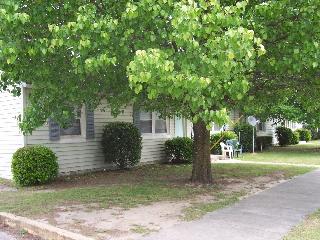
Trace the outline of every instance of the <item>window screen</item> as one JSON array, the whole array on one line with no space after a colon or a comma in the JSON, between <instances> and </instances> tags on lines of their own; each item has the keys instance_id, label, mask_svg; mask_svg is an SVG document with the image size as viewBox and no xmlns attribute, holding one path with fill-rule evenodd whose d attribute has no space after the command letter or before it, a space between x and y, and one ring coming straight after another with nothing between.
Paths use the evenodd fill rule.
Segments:
<instances>
[{"instance_id":1,"label":"window screen","mask_svg":"<svg viewBox=\"0 0 320 240\"><path fill-rule=\"evenodd\" d=\"M156 113L155 114L155 133L167 133L167 124L165 119L160 118L160 115Z\"/></svg>"},{"instance_id":2,"label":"window screen","mask_svg":"<svg viewBox=\"0 0 320 240\"><path fill-rule=\"evenodd\" d=\"M152 133L152 114L151 112L147 112L141 111L140 114L140 125L141 133Z\"/></svg>"},{"instance_id":3,"label":"window screen","mask_svg":"<svg viewBox=\"0 0 320 240\"><path fill-rule=\"evenodd\" d=\"M61 128L60 130L60 134L61 136L76 135L81 135L81 109L80 109L76 111L75 117L72 121L71 119L69 126L65 128Z\"/></svg>"}]
</instances>

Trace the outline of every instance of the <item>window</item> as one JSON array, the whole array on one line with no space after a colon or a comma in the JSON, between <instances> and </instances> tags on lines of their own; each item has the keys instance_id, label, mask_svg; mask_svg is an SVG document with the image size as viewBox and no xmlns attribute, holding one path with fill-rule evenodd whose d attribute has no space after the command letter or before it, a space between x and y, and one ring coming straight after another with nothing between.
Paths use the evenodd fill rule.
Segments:
<instances>
[{"instance_id":1,"label":"window","mask_svg":"<svg viewBox=\"0 0 320 240\"><path fill-rule=\"evenodd\" d=\"M140 123L141 133L152 133L152 113L150 112L145 112L141 111L140 114Z\"/></svg>"},{"instance_id":2,"label":"window","mask_svg":"<svg viewBox=\"0 0 320 240\"><path fill-rule=\"evenodd\" d=\"M140 111L140 127L141 133L148 134L164 134L168 133L168 122L166 119L162 119L158 113L152 112L148 112Z\"/></svg>"},{"instance_id":3,"label":"window","mask_svg":"<svg viewBox=\"0 0 320 240\"><path fill-rule=\"evenodd\" d=\"M81 135L81 109L77 109L75 114L75 118L71 120L69 126L65 128L61 128L60 131L60 135L62 136L66 136Z\"/></svg>"},{"instance_id":4,"label":"window","mask_svg":"<svg viewBox=\"0 0 320 240\"><path fill-rule=\"evenodd\" d=\"M167 121L164 119L160 118L160 115L156 113L155 114L155 133L167 133Z\"/></svg>"}]
</instances>

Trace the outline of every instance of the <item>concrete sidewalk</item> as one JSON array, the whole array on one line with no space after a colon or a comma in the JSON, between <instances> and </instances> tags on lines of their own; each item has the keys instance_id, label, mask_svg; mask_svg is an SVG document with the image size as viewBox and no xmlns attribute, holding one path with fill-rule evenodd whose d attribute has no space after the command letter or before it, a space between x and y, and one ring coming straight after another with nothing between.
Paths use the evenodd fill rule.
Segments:
<instances>
[{"instance_id":1,"label":"concrete sidewalk","mask_svg":"<svg viewBox=\"0 0 320 240\"><path fill-rule=\"evenodd\" d=\"M286 182L241 201L233 206L213 212L208 214L200 220L187 223L183 223L150 235L142 239L147 240L222 240L280 240L293 227L298 224L308 215L320 208L320 169Z\"/></svg>"}]
</instances>

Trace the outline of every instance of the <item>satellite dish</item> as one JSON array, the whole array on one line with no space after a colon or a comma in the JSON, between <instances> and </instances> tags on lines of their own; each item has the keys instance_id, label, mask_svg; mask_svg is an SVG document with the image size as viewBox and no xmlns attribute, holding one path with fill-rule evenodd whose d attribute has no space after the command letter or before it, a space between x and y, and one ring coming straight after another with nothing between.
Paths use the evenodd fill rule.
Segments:
<instances>
[{"instance_id":1,"label":"satellite dish","mask_svg":"<svg viewBox=\"0 0 320 240\"><path fill-rule=\"evenodd\" d=\"M253 127L257 125L258 121L257 120L254 116L249 116L247 119L248 123L252 126L253 126Z\"/></svg>"}]
</instances>

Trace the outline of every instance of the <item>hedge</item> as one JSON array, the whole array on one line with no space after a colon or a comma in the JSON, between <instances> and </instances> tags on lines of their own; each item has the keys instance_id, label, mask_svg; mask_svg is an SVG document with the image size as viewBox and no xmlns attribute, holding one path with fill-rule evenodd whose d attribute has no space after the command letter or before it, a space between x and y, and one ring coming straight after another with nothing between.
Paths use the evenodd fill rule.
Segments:
<instances>
[{"instance_id":1,"label":"hedge","mask_svg":"<svg viewBox=\"0 0 320 240\"><path fill-rule=\"evenodd\" d=\"M174 163L190 163L192 162L193 154L193 140L187 137L176 137L165 142L165 149L167 162Z\"/></svg>"},{"instance_id":2,"label":"hedge","mask_svg":"<svg viewBox=\"0 0 320 240\"><path fill-rule=\"evenodd\" d=\"M299 144L300 138L300 133L298 131L294 131L293 134L292 140L291 140L290 144L294 145Z\"/></svg>"},{"instance_id":3,"label":"hedge","mask_svg":"<svg viewBox=\"0 0 320 240\"><path fill-rule=\"evenodd\" d=\"M102 139L102 144L106 162L114 163L118 168L123 169L130 168L138 164L141 158L142 144L142 139L141 134L139 130L136 126L131 123L121 122L115 122L111 123L108 123L104 128Z\"/></svg>"},{"instance_id":4,"label":"hedge","mask_svg":"<svg viewBox=\"0 0 320 240\"><path fill-rule=\"evenodd\" d=\"M53 181L57 177L59 165L58 167L57 157L52 150L44 146L36 145L21 148L16 151L13 155L12 163L11 167L14 181L17 185L23 186L27 186L43 184Z\"/></svg>"},{"instance_id":5,"label":"hedge","mask_svg":"<svg viewBox=\"0 0 320 240\"><path fill-rule=\"evenodd\" d=\"M294 137L293 131L289 128L282 126L278 127L277 127L276 131L276 135L278 140L279 145L282 146L286 146L292 144L292 140Z\"/></svg>"},{"instance_id":6,"label":"hedge","mask_svg":"<svg viewBox=\"0 0 320 240\"><path fill-rule=\"evenodd\" d=\"M310 130L306 129L297 129L299 130L295 130L299 133L300 137L300 141L305 141L307 142L311 140L312 139L312 135Z\"/></svg>"}]
</instances>

